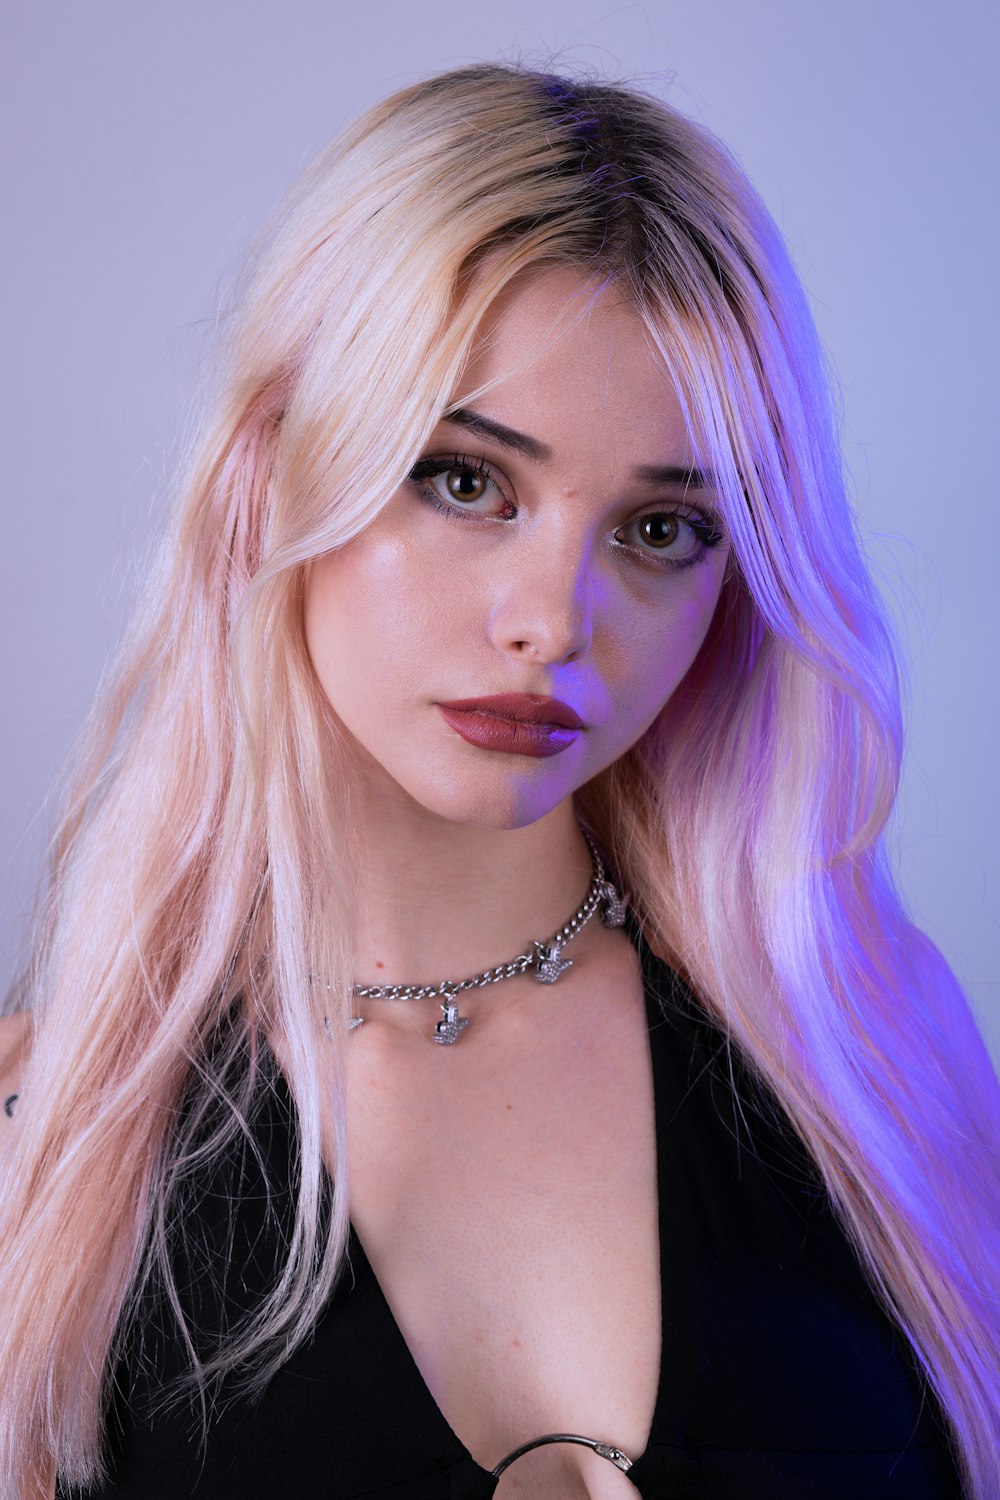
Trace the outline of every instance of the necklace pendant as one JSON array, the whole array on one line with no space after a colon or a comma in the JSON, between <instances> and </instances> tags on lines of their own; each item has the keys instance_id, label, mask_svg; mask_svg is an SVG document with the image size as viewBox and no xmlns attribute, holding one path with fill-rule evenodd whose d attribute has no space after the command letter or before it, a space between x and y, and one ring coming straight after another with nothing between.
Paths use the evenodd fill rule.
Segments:
<instances>
[{"instance_id":1,"label":"necklace pendant","mask_svg":"<svg viewBox=\"0 0 1000 1500\"><path fill-rule=\"evenodd\" d=\"M622 926L626 918L627 908L613 883L608 880L603 880L599 886L601 900L605 902L605 909L602 915L602 924L608 927Z\"/></svg>"},{"instance_id":2,"label":"necklace pendant","mask_svg":"<svg viewBox=\"0 0 1000 1500\"><path fill-rule=\"evenodd\" d=\"M546 945L536 940L534 944L536 961L536 977L539 982L554 983L566 969L572 966L572 960L561 959L561 945L554 943Z\"/></svg>"},{"instance_id":3,"label":"necklace pendant","mask_svg":"<svg viewBox=\"0 0 1000 1500\"><path fill-rule=\"evenodd\" d=\"M458 1002L451 997L441 1004L442 1014L442 1019L437 1022L434 1029L434 1041L444 1045L453 1045L460 1037L461 1033L470 1023L470 1019L459 1017Z\"/></svg>"}]
</instances>

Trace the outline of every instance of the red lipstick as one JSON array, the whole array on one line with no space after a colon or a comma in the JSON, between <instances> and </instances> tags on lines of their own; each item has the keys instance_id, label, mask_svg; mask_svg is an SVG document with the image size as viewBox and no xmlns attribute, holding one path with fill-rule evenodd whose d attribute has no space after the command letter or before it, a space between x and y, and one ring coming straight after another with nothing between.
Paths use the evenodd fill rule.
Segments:
<instances>
[{"instance_id":1,"label":"red lipstick","mask_svg":"<svg viewBox=\"0 0 1000 1500\"><path fill-rule=\"evenodd\" d=\"M572 708L556 699L534 694L512 693L471 699L457 700L437 705L448 723L468 742L490 750L541 758L558 754L574 742L584 725Z\"/></svg>"}]
</instances>

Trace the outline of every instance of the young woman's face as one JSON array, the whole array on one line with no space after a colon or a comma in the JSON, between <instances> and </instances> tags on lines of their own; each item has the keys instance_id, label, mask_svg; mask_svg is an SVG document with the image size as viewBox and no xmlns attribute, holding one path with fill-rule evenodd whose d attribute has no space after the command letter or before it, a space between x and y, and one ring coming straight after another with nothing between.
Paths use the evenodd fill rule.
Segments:
<instances>
[{"instance_id":1,"label":"young woman's face","mask_svg":"<svg viewBox=\"0 0 1000 1500\"><path fill-rule=\"evenodd\" d=\"M466 415L439 422L410 477L366 531L310 566L305 593L305 639L323 691L360 753L360 765L391 795L397 789L443 819L500 828L525 826L546 814L637 742L689 669L706 633L723 583L728 546L714 515L715 493L667 471L691 469L692 457L678 400L647 349L640 322L612 288L603 290L583 318L552 341L544 336L588 284L572 269L549 269L512 282L491 309L456 396ZM577 732L540 738L545 755L471 743L455 726L470 727L469 714L448 720L438 704L510 693L546 695L571 706L584 726ZM467 407L462 397L500 372L512 372ZM497 726L473 713L472 731Z\"/></svg>"}]
</instances>

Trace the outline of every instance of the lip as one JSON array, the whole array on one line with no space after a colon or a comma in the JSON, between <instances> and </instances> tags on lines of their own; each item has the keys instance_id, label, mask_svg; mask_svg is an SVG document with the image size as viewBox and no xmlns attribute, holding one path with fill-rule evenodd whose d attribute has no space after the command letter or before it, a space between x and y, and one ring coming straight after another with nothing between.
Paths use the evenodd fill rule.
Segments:
<instances>
[{"instance_id":1,"label":"lip","mask_svg":"<svg viewBox=\"0 0 1000 1500\"><path fill-rule=\"evenodd\" d=\"M586 726L571 707L557 699L538 694L508 693L439 703L439 707L466 713L490 715L495 718L518 721L530 725L545 725L580 731Z\"/></svg>"},{"instance_id":2,"label":"lip","mask_svg":"<svg viewBox=\"0 0 1000 1500\"><path fill-rule=\"evenodd\" d=\"M574 743L580 734L579 730L551 723L535 723L516 718L502 717L479 710L470 711L439 703L437 707L445 720L458 735L469 743L490 751L536 758L545 758L557 755Z\"/></svg>"}]
</instances>

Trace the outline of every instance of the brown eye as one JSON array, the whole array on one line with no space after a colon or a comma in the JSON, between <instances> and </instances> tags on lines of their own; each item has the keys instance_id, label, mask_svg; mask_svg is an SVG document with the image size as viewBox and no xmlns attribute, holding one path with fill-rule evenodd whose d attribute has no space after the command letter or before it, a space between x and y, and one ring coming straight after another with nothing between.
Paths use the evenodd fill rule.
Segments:
<instances>
[{"instance_id":1,"label":"brown eye","mask_svg":"<svg viewBox=\"0 0 1000 1500\"><path fill-rule=\"evenodd\" d=\"M708 549L719 544L723 540L722 533L713 521L698 513L687 514L671 510L649 513L629 523L625 531L633 530L639 533L638 552L650 561L664 567L685 567L706 557Z\"/></svg>"},{"instance_id":2,"label":"brown eye","mask_svg":"<svg viewBox=\"0 0 1000 1500\"><path fill-rule=\"evenodd\" d=\"M656 547L673 545L678 535L679 527L677 516L663 513L658 513L642 518L639 524L644 539Z\"/></svg>"},{"instance_id":3,"label":"brown eye","mask_svg":"<svg viewBox=\"0 0 1000 1500\"><path fill-rule=\"evenodd\" d=\"M447 471L445 478L447 490L455 499L465 501L474 501L481 498L489 481L488 477L480 471L464 467L455 467Z\"/></svg>"},{"instance_id":4,"label":"brown eye","mask_svg":"<svg viewBox=\"0 0 1000 1500\"><path fill-rule=\"evenodd\" d=\"M493 470L481 460L471 459L461 455L450 455L446 457L421 459L410 472L409 478L416 486L421 499L433 508L437 508L451 518L493 519L472 507L485 497L491 486L500 499L504 499L502 488ZM440 488L440 480L444 481L445 489Z\"/></svg>"}]
</instances>

